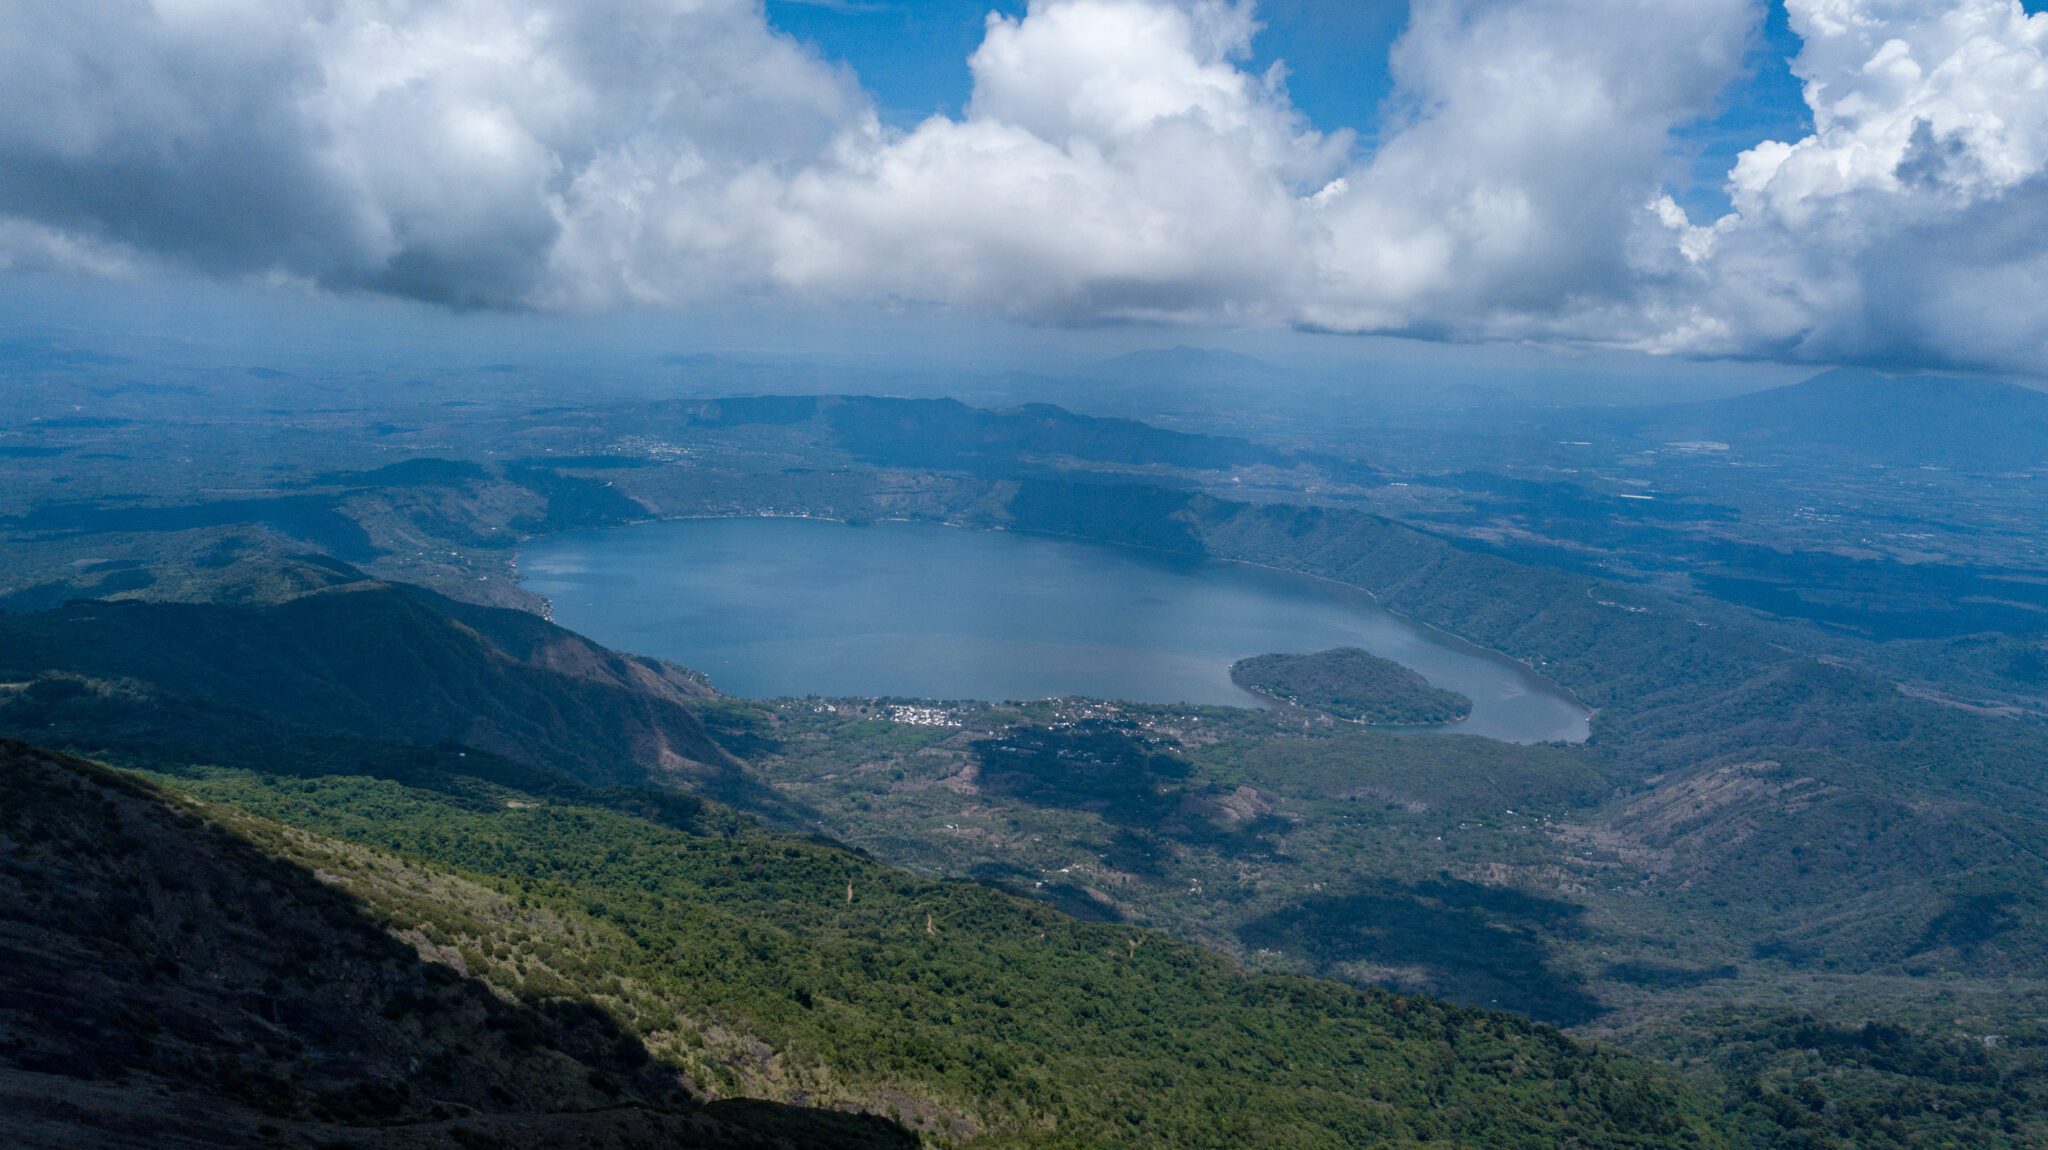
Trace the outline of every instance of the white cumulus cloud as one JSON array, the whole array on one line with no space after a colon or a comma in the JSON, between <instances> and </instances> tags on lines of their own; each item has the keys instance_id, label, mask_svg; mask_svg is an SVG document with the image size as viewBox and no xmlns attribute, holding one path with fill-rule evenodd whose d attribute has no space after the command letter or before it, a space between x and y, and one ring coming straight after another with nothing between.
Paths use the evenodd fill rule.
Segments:
<instances>
[{"instance_id":1,"label":"white cumulus cloud","mask_svg":"<svg viewBox=\"0 0 2048 1150\"><path fill-rule=\"evenodd\" d=\"M967 304L1027 317L1082 321L1144 317L1285 319L1310 238L1301 200L1337 175L1349 154L1352 136L1319 134L1291 107L1279 72L1256 77L1238 67L1255 28L1248 7L1208 0L1189 6L1146 0L1060 0L1035 4L1021 20L991 16L985 41L969 62L975 90L962 120L935 117L903 136L850 145L794 182L787 207L799 224L777 265L789 284L812 290L884 292L890 296Z\"/></svg>"},{"instance_id":2,"label":"white cumulus cloud","mask_svg":"<svg viewBox=\"0 0 2048 1150\"><path fill-rule=\"evenodd\" d=\"M694 274L724 282L762 262L757 252L734 262L733 249L751 242L729 212L734 185L810 162L834 137L872 117L856 82L769 29L756 0L65 0L0 0L0 211L76 236L227 274L274 274L471 306L589 303L590 254L573 242L597 219L680 203L699 204L707 225L667 236L674 258L699 266ZM619 276L599 276L609 294Z\"/></svg>"},{"instance_id":3,"label":"white cumulus cloud","mask_svg":"<svg viewBox=\"0 0 2048 1150\"><path fill-rule=\"evenodd\" d=\"M1324 207L1318 258L1320 281L1299 306L1308 322L1341 330L1423 330L1456 335L1601 334L1609 322L1601 314L1630 300L1642 278L1629 250L1645 203L1661 188L1676 127L1706 114L1738 71L1759 10L1752 0L1416 0L1409 29L1393 50L1398 122L1377 153L1346 179L1351 190Z\"/></svg>"},{"instance_id":4,"label":"white cumulus cloud","mask_svg":"<svg viewBox=\"0 0 2048 1150\"><path fill-rule=\"evenodd\" d=\"M1700 353L1959 364L2039 371L2048 366L2048 15L2027 15L2017 0L1789 0L1792 25L1804 43L1794 65L1813 115L1814 133L1798 141L1766 141L1744 153L1728 179L1733 212L1699 227L1666 202L1659 211L1690 266L1646 312L1645 344Z\"/></svg>"}]
</instances>

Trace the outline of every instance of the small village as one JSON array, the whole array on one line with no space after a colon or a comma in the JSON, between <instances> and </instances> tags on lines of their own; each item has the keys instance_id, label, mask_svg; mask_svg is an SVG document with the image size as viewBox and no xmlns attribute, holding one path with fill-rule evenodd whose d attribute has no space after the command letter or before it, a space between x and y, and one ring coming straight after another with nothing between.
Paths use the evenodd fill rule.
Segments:
<instances>
[{"instance_id":1,"label":"small village","mask_svg":"<svg viewBox=\"0 0 2048 1150\"><path fill-rule=\"evenodd\" d=\"M962 720L949 711L940 707L916 705L892 705L885 708L888 720L896 723L917 726L948 728L960 728L963 724Z\"/></svg>"}]
</instances>

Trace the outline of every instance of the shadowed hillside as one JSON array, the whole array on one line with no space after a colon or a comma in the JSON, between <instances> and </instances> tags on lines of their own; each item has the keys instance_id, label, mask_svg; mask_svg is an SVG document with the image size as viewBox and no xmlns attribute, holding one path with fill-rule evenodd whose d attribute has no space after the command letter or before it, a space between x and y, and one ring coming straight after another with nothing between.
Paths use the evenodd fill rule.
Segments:
<instances>
[{"instance_id":1,"label":"shadowed hillside","mask_svg":"<svg viewBox=\"0 0 2048 1150\"><path fill-rule=\"evenodd\" d=\"M415 744L455 742L595 784L634 784L677 774L709 785L736 776L734 764L706 732L688 704L711 694L700 678L655 660L622 656L526 613L461 604L419 589L365 581L300 595L275 604L227 605L124 601L76 603L42 614L0 617L0 679L27 681L52 673L143 683L157 692L249 712L298 727Z\"/></svg>"},{"instance_id":2,"label":"shadowed hillside","mask_svg":"<svg viewBox=\"0 0 2048 1150\"><path fill-rule=\"evenodd\" d=\"M879 1120L765 1104L702 1111L682 1077L654 1062L639 1040L586 1001L511 998L470 977L460 953L435 950L419 932L389 930L325 875L267 852L193 807L110 770L0 742L0 1135L12 1147L147 1147L240 1144L401 1147L674 1146L678 1147L915 1146L916 1138Z\"/></svg>"}]
</instances>

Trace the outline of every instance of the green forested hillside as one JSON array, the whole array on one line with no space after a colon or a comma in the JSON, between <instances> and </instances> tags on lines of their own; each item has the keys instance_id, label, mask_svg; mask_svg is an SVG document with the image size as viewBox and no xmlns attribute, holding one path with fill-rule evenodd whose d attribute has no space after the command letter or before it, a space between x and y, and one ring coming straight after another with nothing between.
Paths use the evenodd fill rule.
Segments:
<instances>
[{"instance_id":1,"label":"green forested hillside","mask_svg":"<svg viewBox=\"0 0 2048 1150\"><path fill-rule=\"evenodd\" d=\"M1084 923L976 885L915 879L834 847L772 836L699 835L477 781L433 791L362 777L289 778L205 769L168 782L203 806L73 761L10 745L0 755L5 913L10 1042L0 1047L8 1092L40 1101L34 1131L77 1131L147 1111L158 1083L191 1100L217 1099L211 1126L310 1141L355 1124L367 1145L449 1124L488 1130L491 1115L626 1106L649 1122L712 1097L748 1096L887 1115L936 1142L992 1146L1717 1146L1729 1144L1707 1105L1663 1073L1515 1018L1296 978L1244 974L1219 957L1150 932ZM726 1106L715 1121L784 1130L825 1116ZM50 1099L94 1099L85 1118ZM838 1134L795 1144L852 1145ZM121 1144L86 1132L74 1144ZM885 1129L854 1131L885 1146Z\"/></svg>"},{"instance_id":2,"label":"green forested hillside","mask_svg":"<svg viewBox=\"0 0 2048 1150\"><path fill-rule=\"evenodd\" d=\"M1471 700L1453 691L1432 687L1421 675L1393 661L1380 658L1358 648L1339 648L1312 654L1269 654L1241 660L1231 668L1232 681L1250 690L1303 707L1323 710L1338 718L1370 724L1399 725L1430 725L1459 721L1471 713Z\"/></svg>"}]
</instances>

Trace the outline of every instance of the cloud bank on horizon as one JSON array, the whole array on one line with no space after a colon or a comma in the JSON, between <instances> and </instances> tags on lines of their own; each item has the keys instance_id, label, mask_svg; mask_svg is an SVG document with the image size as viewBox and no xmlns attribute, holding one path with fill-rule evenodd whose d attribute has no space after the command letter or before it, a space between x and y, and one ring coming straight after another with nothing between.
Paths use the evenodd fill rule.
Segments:
<instances>
[{"instance_id":1,"label":"cloud bank on horizon","mask_svg":"<svg viewBox=\"0 0 2048 1150\"><path fill-rule=\"evenodd\" d=\"M1390 63L1396 91L1369 151L1348 131L1320 132L1290 103L1283 69L1246 69L1258 23L1250 0L1034 0L1023 17L990 16L964 113L888 130L855 76L774 29L753 0L0 0L0 266L117 275L173 268L482 307L588 310L745 296L945 305L1053 324L1148 320L1484 339L1578 341L1683 354L2043 370L2048 363L2048 14L2028 16L2019 0L1786 0L1813 133L1795 141L1759 140L1728 174L1729 214L1692 220L1665 189L1677 131L1716 113L1764 17L1761 0L1418 0Z\"/></svg>"}]
</instances>

